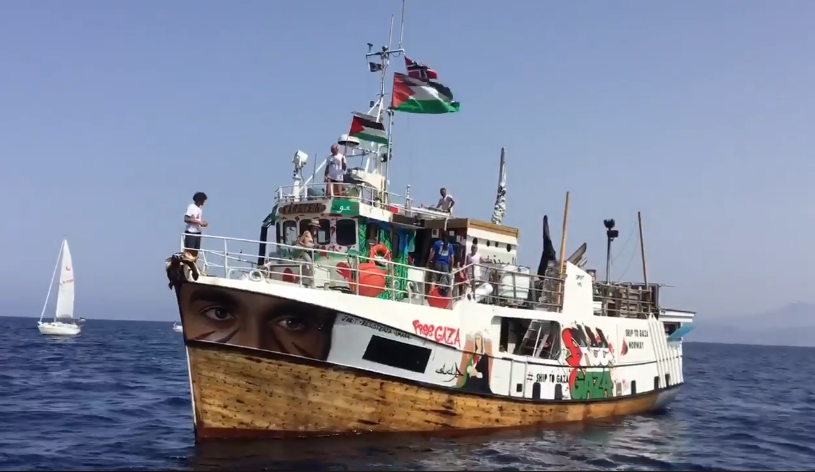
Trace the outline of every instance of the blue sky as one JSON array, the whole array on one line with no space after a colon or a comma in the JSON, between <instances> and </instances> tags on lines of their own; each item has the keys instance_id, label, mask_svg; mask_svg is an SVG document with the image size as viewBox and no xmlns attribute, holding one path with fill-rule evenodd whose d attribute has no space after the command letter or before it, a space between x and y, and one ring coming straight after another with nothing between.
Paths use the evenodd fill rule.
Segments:
<instances>
[{"instance_id":1,"label":"blue sky","mask_svg":"<svg viewBox=\"0 0 815 472\"><path fill-rule=\"evenodd\" d=\"M815 3L807 1L566 2L408 1L404 47L411 58L431 65L463 104L457 116L397 116L391 183L399 193L410 182L412 197L431 204L444 184L458 200L458 213L487 220L493 204L499 151L504 145L508 159L508 213L504 223L521 228L521 262L535 267L541 248L541 216L549 213L554 238L559 242L565 191L572 191L567 253L588 241L590 266L604 269L604 218L615 217L620 231L614 275L636 280L641 277L636 234L625 244L636 223L636 211L643 211L650 280L674 285L666 299L672 305L696 309L705 317L756 312L793 301L815 302L808 282L814 279L813 225L815 124L815 35ZM274 1L8 1L0 6L0 207L3 217L0 247L8 249L0 269L5 315L38 316L62 235L69 237L76 267L77 313L85 317L171 319L178 316L162 270L163 260L177 248L184 210L195 190L211 196L204 210L209 233L256 239L262 218L271 210L275 187L290 184L292 154L297 148L322 157L336 137L347 130L352 110L364 111L377 90L377 78L365 70L366 43L385 44L390 14L400 12L398 0L278 2Z\"/></svg>"}]
</instances>

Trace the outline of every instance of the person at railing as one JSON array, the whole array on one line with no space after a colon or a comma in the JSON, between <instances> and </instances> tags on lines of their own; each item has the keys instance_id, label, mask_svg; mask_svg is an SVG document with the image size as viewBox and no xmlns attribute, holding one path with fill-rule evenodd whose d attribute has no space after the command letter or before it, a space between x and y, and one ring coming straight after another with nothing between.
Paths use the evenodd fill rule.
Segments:
<instances>
[{"instance_id":1,"label":"person at railing","mask_svg":"<svg viewBox=\"0 0 815 472\"><path fill-rule=\"evenodd\" d=\"M347 165L346 159L344 155L339 152L338 144L333 144L330 149L331 153L326 159L325 178L327 197L342 196L342 185L344 181L344 176Z\"/></svg>"},{"instance_id":2,"label":"person at railing","mask_svg":"<svg viewBox=\"0 0 815 472\"><path fill-rule=\"evenodd\" d=\"M446 188L442 187L440 191L441 198L439 200L435 209L438 211L444 212L452 214L452 209L455 204L455 201L452 196L448 193Z\"/></svg>"},{"instance_id":3,"label":"person at railing","mask_svg":"<svg viewBox=\"0 0 815 472\"><path fill-rule=\"evenodd\" d=\"M320 226L319 219L312 219L297 241L297 246L304 248L301 252L300 257L308 263L304 265L304 275L308 278L313 277L312 262L313 264L313 249L315 246L314 240Z\"/></svg>"},{"instance_id":4,"label":"person at railing","mask_svg":"<svg viewBox=\"0 0 815 472\"><path fill-rule=\"evenodd\" d=\"M482 274L482 268L480 267L481 261L481 257L478 251L478 239L473 237L471 248L471 252L466 257L465 262L465 266L470 266L470 272L469 277L473 282L474 284L481 280Z\"/></svg>"},{"instance_id":5,"label":"person at railing","mask_svg":"<svg viewBox=\"0 0 815 472\"><path fill-rule=\"evenodd\" d=\"M453 247L449 242L449 238L447 232L442 232L440 239L436 241L431 249L430 256L427 263L434 272L431 272L431 277L430 292L436 284L441 284L440 291L444 287L449 287L450 283L449 277L450 269L454 261Z\"/></svg>"},{"instance_id":6,"label":"person at railing","mask_svg":"<svg viewBox=\"0 0 815 472\"><path fill-rule=\"evenodd\" d=\"M189 204L185 213L184 220L186 225L184 243L185 252L191 260L197 260L197 256L201 246L201 228L207 227L208 223L202 219L202 207L207 199L207 195L203 192L196 192L193 196L193 203Z\"/></svg>"}]
</instances>

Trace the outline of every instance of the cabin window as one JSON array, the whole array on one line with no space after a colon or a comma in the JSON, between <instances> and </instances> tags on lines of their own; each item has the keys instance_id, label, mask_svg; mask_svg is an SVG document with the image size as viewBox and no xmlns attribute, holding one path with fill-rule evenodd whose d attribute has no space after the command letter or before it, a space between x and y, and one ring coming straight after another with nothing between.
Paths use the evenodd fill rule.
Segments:
<instances>
[{"instance_id":1,"label":"cabin window","mask_svg":"<svg viewBox=\"0 0 815 472\"><path fill-rule=\"evenodd\" d=\"M352 219L342 219L336 221L335 225L336 229L336 237L337 245L342 246L353 246L356 244L357 234L356 221Z\"/></svg>"},{"instance_id":2,"label":"cabin window","mask_svg":"<svg viewBox=\"0 0 815 472\"><path fill-rule=\"evenodd\" d=\"M297 223L291 220L283 221L283 239L282 243L286 245L295 245L299 235L297 228Z\"/></svg>"},{"instance_id":3,"label":"cabin window","mask_svg":"<svg viewBox=\"0 0 815 472\"><path fill-rule=\"evenodd\" d=\"M302 234L309 228L309 224L311 220L310 218L302 218L300 221L298 234Z\"/></svg>"},{"instance_id":4,"label":"cabin window","mask_svg":"<svg viewBox=\"0 0 815 472\"><path fill-rule=\"evenodd\" d=\"M491 246L491 244L490 240L486 240L486 246L489 247Z\"/></svg>"},{"instance_id":5,"label":"cabin window","mask_svg":"<svg viewBox=\"0 0 815 472\"><path fill-rule=\"evenodd\" d=\"M502 317L499 342L499 352L510 352L516 355L529 356L542 359L557 359L560 354L560 326L558 322L546 320L535 320L510 318Z\"/></svg>"},{"instance_id":6,"label":"cabin window","mask_svg":"<svg viewBox=\"0 0 815 472\"><path fill-rule=\"evenodd\" d=\"M532 399L535 400L539 400L541 397L541 385L539 382L535 382L533 386L532 393Z\"/></svg>"},{"instance_id":7,"label":"cabin window","mask_svg":"<svg viewBox=\"0 0 815 472\"><path fill-rule=\"evenodd\" d=\"M670 374L665 373L665 386L666 388L671 386L670 379Z\"/></svg>"},{"instance_id":8,"label":"cabin window","mask_svg":"<svg viewBox=\"0 0 815 472\"><path fill-rule=\"evenodd\" d=\"M658 390L660 387L660 378L659 376L655 376L654 379L654 390Z\"/></svg>"},{"instance_id":9,"label":"cabin window","mask_svg":"<svg viewBox=\"0 0 815 472\"><path fill-rule=\"evenodd\" d=\"M392 250L391 261L397 261L401 257L402 251L401 252L400 238L399 234L395 231L393 231L392 236L392 245L391 243Z\"/></svg>"},{"instance_id":10,"label":"cabin window","mask_svg":"<svg viewBox=\"0 0 815 472\"><path fill-rule=\"evenodd\" d=\"M507 252L511 252L512 250L512 246L511 244L507 244L506 247Z\"/></svg>"},{"instance_id":11,"label":"cabin window","mask_svg":"<svg viewBox=\"0 0 815 472\"><path fill-rule=\"evenodd\" d=\"M282 226L280 221L278 221L275 225L276 242L279 244L283 243L284 239L283 238Z\"/></svg>"},{"instance_id":12,"label":"cabin window","mask_svg":"<svg viewBox=\"0 0 815 472\"><path fill-rule=\"evenodd\" d=\"M365 352L362 357L365 360L401 369L419 373L424 373L431 354L431 349L396 341L375 335L372 335Z\"/></svg>"},{"instance_id":13,"label":"cabin window","mask_svg":"<svg viewBox=\"0 0 815 472\"><path fill-rule=\"evenodd\" d=\"M366 241L372 246L379 243L379 235L380 229L378 225L374 223L368 223L366 229Z\"/></svg>"},{"instance_id":14,"label":"cabin window","mask_svg":"<svg viewBox=\"0 0 815 472\"><path fill-rule=\"evenodd\" d=\"M637 392L636 380L632 380L630 385L631 393L631 395L635 395Z\"/></svg>"},{"instance_id":15,"label":"cabin window","mask_svg":"<svg viewBox=\"0 0 815 472\"><path fill-rule=\"evenodd\" d=\"M563 388L561 384L557 384L555 387L554 399L557 400L562 400L563 398Z\"/></svg>"},{"instance_id":16,"label":"cabin window","mask_svg":"<svg viewBox=\"0 0 815 472\"><path fill-rule=\"evenodd\" d=\"M329 219L319 219L320 226L317 233L317 244L325 245L330 243L330 227L331 225Z\"/></svg>"}]
</instances>

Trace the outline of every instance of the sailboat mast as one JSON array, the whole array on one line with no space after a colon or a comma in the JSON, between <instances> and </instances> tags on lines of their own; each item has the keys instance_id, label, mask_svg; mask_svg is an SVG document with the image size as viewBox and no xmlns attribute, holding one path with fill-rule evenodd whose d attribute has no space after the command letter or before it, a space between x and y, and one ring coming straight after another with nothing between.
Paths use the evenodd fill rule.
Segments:
<instances>
[{"instance_id":1,"label":"sailboat mast","mask_svg":"<svg viewBox=\"0 0 815 472\"><path fill-rule=\"evenodd\" d=\"M60 261L65 244L65 239L63 239L60 248L56 261L54 269L47 293L46 299L40 316L39 321L42 322L47 305L53 285L53 283L57 270L60 265Z\"/></svg>"}]
</instances>

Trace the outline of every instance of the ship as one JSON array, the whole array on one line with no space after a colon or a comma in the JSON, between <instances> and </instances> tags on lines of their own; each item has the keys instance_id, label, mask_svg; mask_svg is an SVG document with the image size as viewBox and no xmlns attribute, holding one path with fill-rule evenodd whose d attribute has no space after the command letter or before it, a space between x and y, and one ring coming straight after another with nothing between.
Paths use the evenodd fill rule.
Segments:
<instances>
[{"instance_id":1,"label":"ship","mask_svg":"<svg viewBox=\"0 0 815 472\"><path fill-rule=\"evenodd\" d=\"M543 216L543 245L537 270L518 264L519 229L502 224L507 208L507 158L502 148L495 204L489 220L454 215L442 208L415 204L408 185L402 197L389 188L388 170L393 154L392 126L401 100L413 100L395 90L400 86L422 87L448 101L428 113L457 112L450 90L438 82L436 72L406 56L400 40L398 47L367 48L368 71L380 75L380 91L366 113L353 113L351 127L335 141L349 162L341 183L318 183L325 160L307 177L308 154L298 150L293 157L293 184L277 189L271 213L263 219L258 240L202 234L201 248L194 256L184 246L165 261L166 275L178 304L186 352L196 440L310 437L370 433L461 433L584 422L659 411L674 401L684 383L682 339L692 328L695 312L662 307L659 294L666 285L648 282L643 258L643 283L602 281L587 267L586 245L564 258L569 202L567 192L559 255L549 234L548 216ZM453 257L449 271L431 269L430 254L438 240ZM396 73L389 107L385 87L391 58L404 58L406 73ZM616 231L608 220L607 268ZM313 227L313 246L298 244L299 237ZM479 263L467 263L474 252L479 255Z\"/></svg>"}]
</instances>

